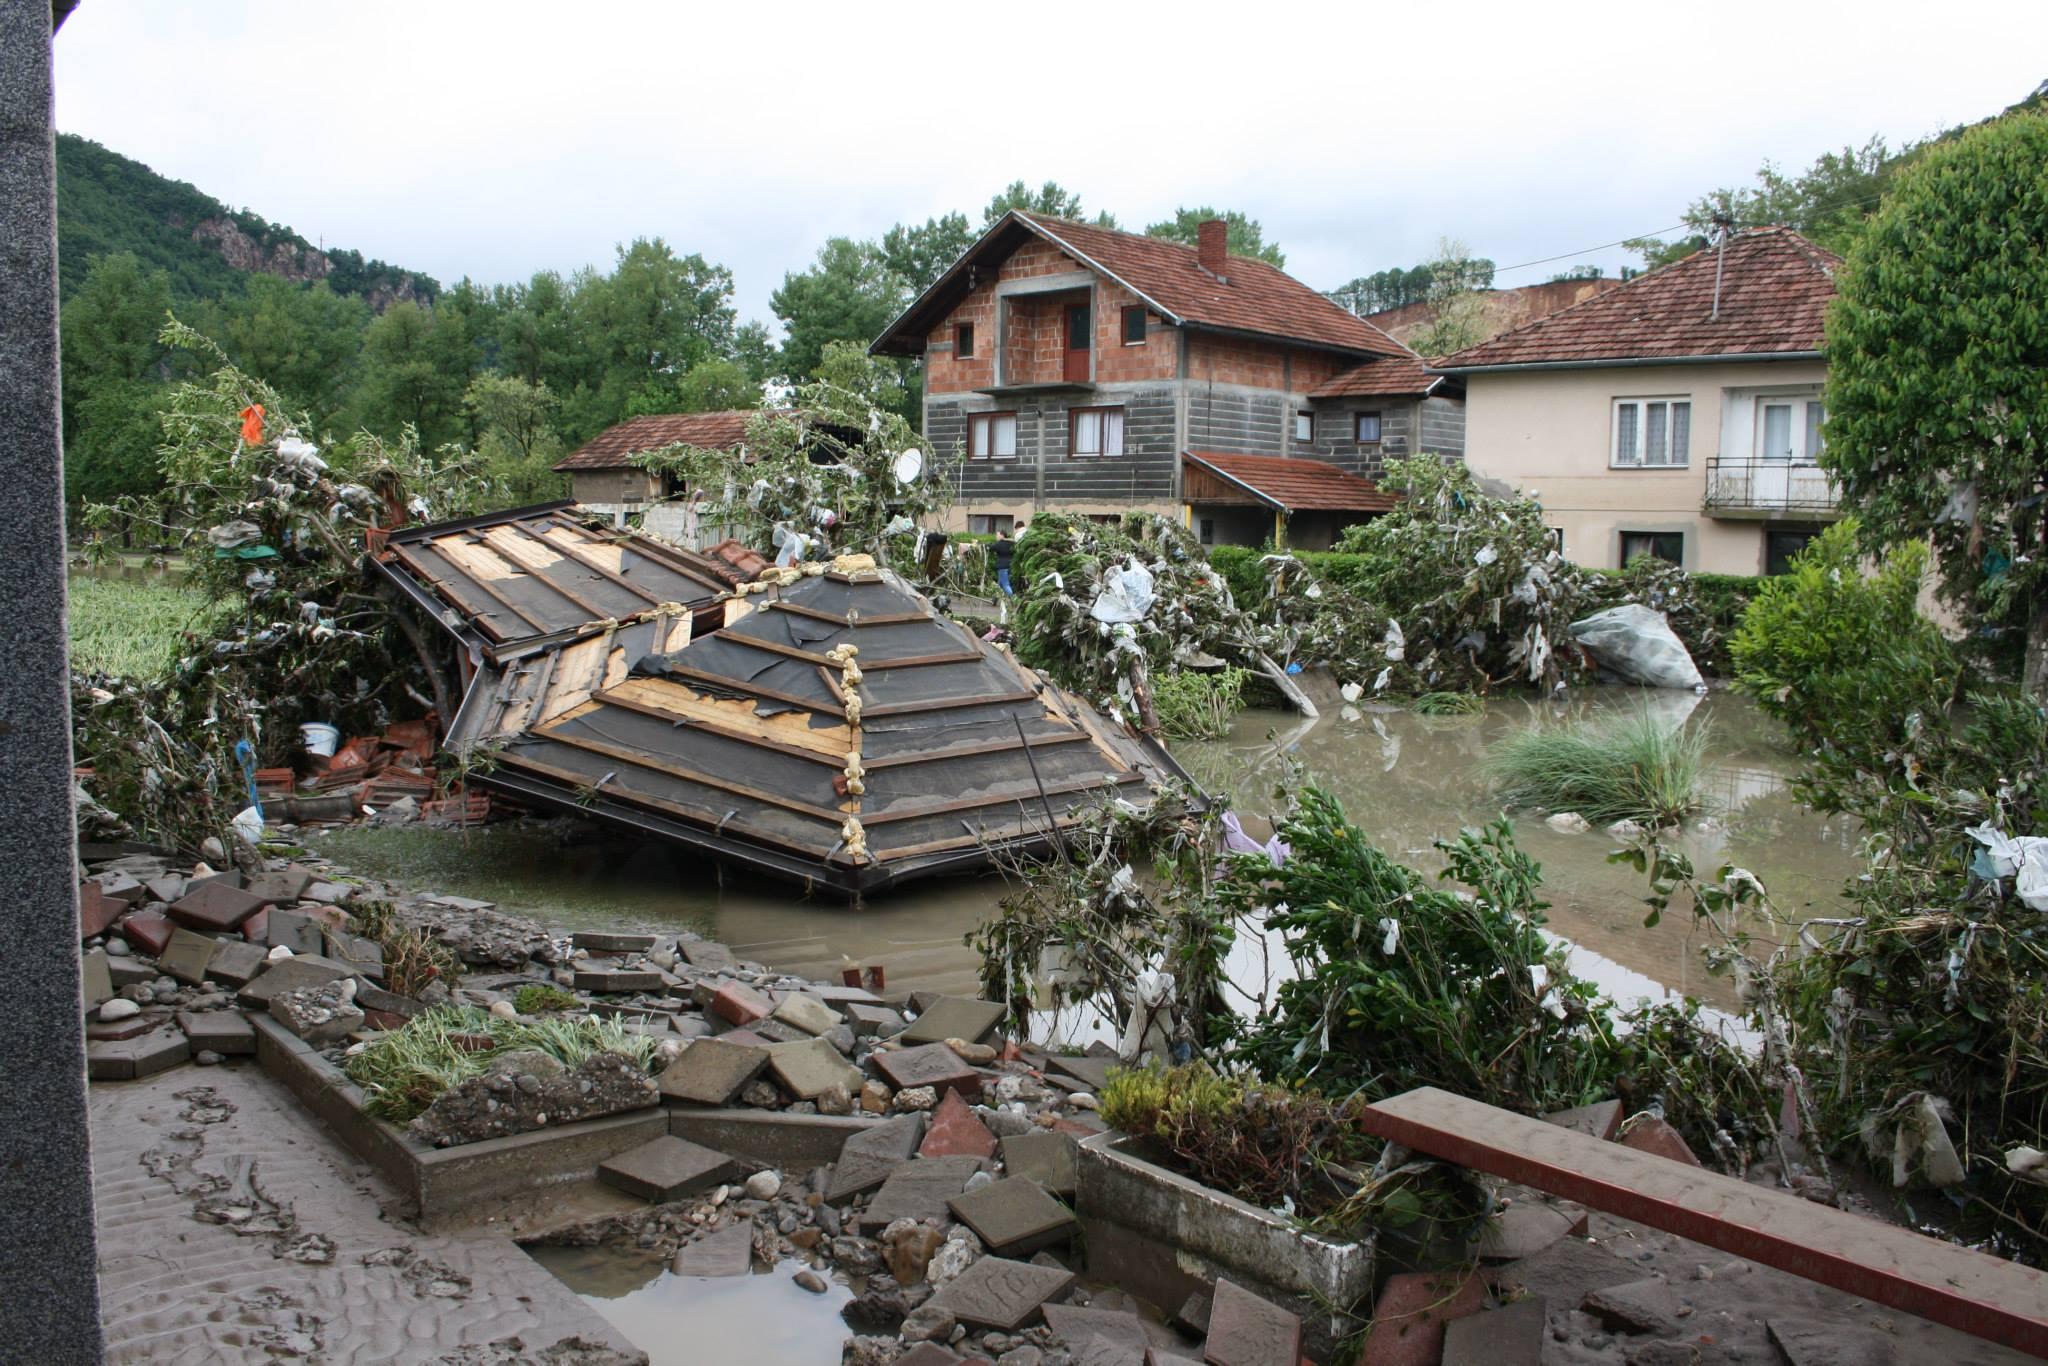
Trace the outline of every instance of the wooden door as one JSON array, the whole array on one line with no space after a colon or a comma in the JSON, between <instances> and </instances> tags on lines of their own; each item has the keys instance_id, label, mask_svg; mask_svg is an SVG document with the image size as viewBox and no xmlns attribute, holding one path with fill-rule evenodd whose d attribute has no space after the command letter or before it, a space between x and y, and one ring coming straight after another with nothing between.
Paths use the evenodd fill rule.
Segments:
<instances>
[{"instance_id":1,"label":"wooden door","mask_svg":"<svg viewBox=\"0 0 2048 1366\"><path fill-rule=\"evenodd\" d=\"M1070 383L1087 383L1091 377L1090 355L1092 331L1092 311L1088 302L1068 306L1065 311L1065 343L1063 378Z\"/></svg>"}]
</instances>

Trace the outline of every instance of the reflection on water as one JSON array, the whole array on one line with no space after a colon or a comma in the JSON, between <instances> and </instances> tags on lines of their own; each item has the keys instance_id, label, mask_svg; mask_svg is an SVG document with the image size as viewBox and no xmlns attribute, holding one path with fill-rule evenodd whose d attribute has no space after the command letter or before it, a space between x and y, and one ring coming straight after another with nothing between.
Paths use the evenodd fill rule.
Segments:
<instances>
[{"instance_id":1,"label":"reflection on water","mask_svg":"<svg viewBox=\"0 0 2048 1366\"><path fill-rule=\"evenodd\" d=\"M690 1366L704 1362L788 1362L837 1360L847 1331L838 1311L853 1295L848 1286L828 1280L825 1294L810 1293L790 1283L800 1264L785 1262L765 1273L722 1278L680 1277L644 1255L614 1247L528 1247L529 1254L580 1296L650 1357L651 1366Z\"/></svg>"},{"instance_id":2,"label":"reflection on water","mask_svg":"<svg viewBox=\"0 0 2048 1366\"><path fill-rule=\"evenodd\" d=\"M1675 842L1707 876L1724 861L1748 868L1764 881L1780 907L1795 918L1832 913L1853 862L1854 830L1846 821L1824 822L1795 803L1783 785L1794 760L1780 748L1775 726L1739 697L1587 689L1564 707L1515 699L1494 702L1485 716L1457 718L1348 711L1309 725L1290 713L1247 712L1227 740L1176 747L1182 763L1219 798L1227 795L1255 829L1275 807L1274 791L1297 765L1341 798L1350 817L1394 856L1429 871L1441 866L1431 844L1498 812L1483 767L1489 747L1516 726L1650 705L1671 711L1671 722L1710 726L1708 793L1717 810L1710 822L1693 821ZM693 858L661 843L563 823L488 827L476 832L341 829L319 838L314 846L349 867L417 887L483 898L555 926L675 929L690 925L775 968L835 980L843 962L884 964L891 990L974 991L974 961L962 938L995 908L1006 887L997 873L916 884L856 911L831 899L808 900L784 885ZM1645 930L1644 881L1633 869L1605 862L1616 843L1603 833L1559 835L1532 813L1515 820L1517 838L1542 867L1552 929L1582 947L1578 971L1621 996L1641 996L1660 983L1725 1006L1732 999L1725 982L1705 976L1696 953L1705 943L1681 914ZM1248 936L1242 955L1268 952Z\"/></svg>"}]
</instances>

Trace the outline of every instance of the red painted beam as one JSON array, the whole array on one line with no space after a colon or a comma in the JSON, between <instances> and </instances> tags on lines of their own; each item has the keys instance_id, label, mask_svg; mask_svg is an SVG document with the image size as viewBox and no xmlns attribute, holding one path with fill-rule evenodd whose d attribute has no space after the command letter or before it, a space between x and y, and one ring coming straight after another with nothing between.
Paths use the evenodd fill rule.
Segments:
<instances>
[{"instance_id":1,"label":"red painted beam","mask_svg":"<svg viewBox=\"0 0 2048 1366\"><path fill-rule=\"evenodd\" d=\"M1433 1088L1420 1088L1367 1108L1360 1121L1368 1132L1437 1158L1489 1173L1654 1227L2022 1351L2048 1358L2048 1273L1975 1252L1904 1229L1548 1124Z\"/></svg>"}]
</instances>

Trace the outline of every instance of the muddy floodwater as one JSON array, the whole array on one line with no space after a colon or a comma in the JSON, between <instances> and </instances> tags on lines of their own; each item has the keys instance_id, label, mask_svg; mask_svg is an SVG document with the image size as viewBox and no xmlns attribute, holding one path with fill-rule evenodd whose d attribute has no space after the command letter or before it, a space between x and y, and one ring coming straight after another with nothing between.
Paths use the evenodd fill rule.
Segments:
<instances>
[{"instance_id":1,"label":"muddy floodwater","mask_svg":"<svg viewBox=\"0 0 2048 1366\"><path fill-rule=\"evenodd\" d=\"M1307 725L1291 712L1247 712L1226 740L1176 746L1175 755L1214 795L1228 798L1257 830L1294 765L1339 796L1351 818L1396 858L1432 872L1441 866L1431 843L1498 814L1484 762L1492 744L1520 727L1653 706L1675 723L1709 727L1706 816L1691 820L1675 842L1705 874L1728 861L1762 878L1782 911L1794 918L1832 914L1855 859L1856 827L1844 820L1826 822L1795 803L1784 783L1795 764L1777 725L1735 696L1587 688L1563 706L1518 699L1496 701L1483 716L1448 718L1349 709ZM974 990L976 964L962 937L994 909L1006 886L998 875L917 883L857 911L831 899L806 900L787 886L719 868L658 843L560 823L494 826L475 831L348 829L317 837L316 847L357 871L439 891L481 898L560 927L694 928L776 969L834 979L843 963L883 964L890 989ZM1646 930L1643 876L1605 860L1617 843L1603 832L1563 835L1546 827L1542 813L1517 813L1516 837L1542 865L1550 928L1579 947L1574 966L1618 996L1637 997L1665 988L1726 1006L1728 986L1704 973L1698 954L1706 939L1680 914Z\"/></svg>"}]
</instances>

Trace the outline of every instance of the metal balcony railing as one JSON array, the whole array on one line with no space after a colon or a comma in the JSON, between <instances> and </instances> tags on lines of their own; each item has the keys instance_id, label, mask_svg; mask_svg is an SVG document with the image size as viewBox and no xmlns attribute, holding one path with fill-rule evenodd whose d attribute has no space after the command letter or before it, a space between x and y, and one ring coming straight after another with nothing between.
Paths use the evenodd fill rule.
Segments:
<instances>
[{"instance_id":1,"label":"metal balcony railing","mask_svg":"<svg viewBox=\"0 0 2048 1366\"><path fill-rule=\"evenodd\" d=\"M1751 458L1714 457L1707 459L1704 510L1710 513L1792 513L1827 514L1837 510L1840 491L1825 469L1813 463Z\"/></svg>"}]
</instances>

